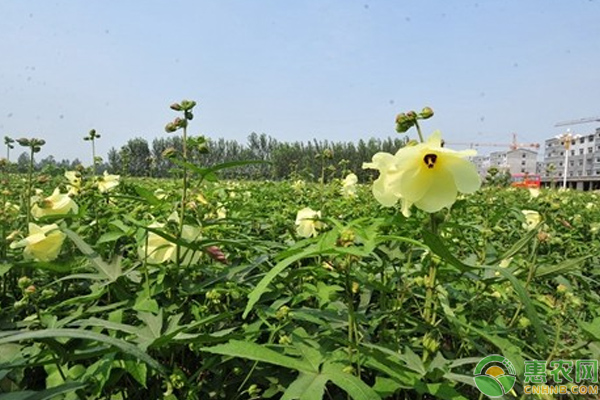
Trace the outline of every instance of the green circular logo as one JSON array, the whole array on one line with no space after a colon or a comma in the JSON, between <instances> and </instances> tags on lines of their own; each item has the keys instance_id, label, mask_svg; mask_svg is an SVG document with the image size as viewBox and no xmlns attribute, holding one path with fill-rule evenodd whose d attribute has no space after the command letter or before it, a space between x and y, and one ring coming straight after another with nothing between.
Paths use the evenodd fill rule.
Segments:
<instances>
[{"instance_id":1,"label":"green circular logo","mask_svg":"<svg viewBox=\"0 0 600 400\"><path fill-rule=\"evenodd\" d=\"M493 398L502 396L508 393L512 388L516 380L516 373L513 364L506 358L500 355L489 355L481 360L477 365L474 371L474 380L477 387L483 394Z\"/></svg>"}]
</instances>

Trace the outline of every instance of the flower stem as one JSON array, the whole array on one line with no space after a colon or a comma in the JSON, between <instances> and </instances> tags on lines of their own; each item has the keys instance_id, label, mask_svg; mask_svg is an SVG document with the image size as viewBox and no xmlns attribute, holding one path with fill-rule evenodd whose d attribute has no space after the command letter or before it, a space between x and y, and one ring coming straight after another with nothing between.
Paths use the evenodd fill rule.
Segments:
<instances>
[{"instance_id":1,"label":"flower stem","mask_svg":"<svg viewBox=\"0 0 600 400\"><path fill-rule=\"evenodd\" d=\"M187 199L187 166L184 164L187 163L187 122L183 128L182 158L184 162L183 169L183 176L182 180L183 186L181 204L181 210L179 220L178 239L181 239L183 232L184 219L185 215L185 210ZM180 262L181 248L178 243L176 247L177 262L177 266L180 267Z\"/></svg>"},{"instance_id":2,"label":"flower stem","mask_svg":"<svg viewBox=\"0 0 600 400\"><path fill-rule=\"evenodd\" d=\"M93 137L91 140L92 144L92 151L93 171L93 175L95 178L97 174L96 161L95 142L94 138Z\"/></svg>"},{"instance_id":3,"label":"flower stem","mask_svg":"<svg viewBox=\"0 0 600 400\"><path fill-rule=\"evenodd\" d=\"M424 140L420 126L417 119L416 119L414 123L417 130L418 135L421 143L425 142L424 141Z\"/></svg>"},{"instance_id":4,"label":"flower stem","mask_svg":"<svg viewBox=\"0 0 600 400\"><path fill-rule=\"evenodd\" d=\"M27 206L27 211L26 216L27 228L31 220L31 212L32 182L33 178L34 160L34 148L35 147L31 146L30 151L30 156L28 172L27 200L26 202Z\"/></svg>"},{"instance_id":5,"label":"flower stem","mask_svg":"<svg viewBox=\"0 0 600 400\"><path fill-rule=\"evenodd\" d=\"M423 317L427 326L427 333L429 333L431 328L435 325L435 321L437 316L435 310L434 297L435 293L437 269L437 261L430 258L429 271L425 281L425 286L426 290L424 312ZM431 229L433 234L438 235L438 227L437 222L435 219L435 214L430 214ZM424 344L423 353L423 361L427 360L429 357L429 350ZM424 335L424 339L428 335Z\"/></svg>"}]
</instances>

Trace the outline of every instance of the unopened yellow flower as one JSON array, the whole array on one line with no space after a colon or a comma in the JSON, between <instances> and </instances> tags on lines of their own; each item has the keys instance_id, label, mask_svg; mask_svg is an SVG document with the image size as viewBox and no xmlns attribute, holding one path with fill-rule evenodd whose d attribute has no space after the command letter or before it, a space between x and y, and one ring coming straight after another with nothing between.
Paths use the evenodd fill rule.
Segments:
<instances>
[{"instance_id":1,"label":"unopened yellow flower","mask_svg":"<svg viewBox=\"0 0 600 400\"><path fill-rule=\"evenodd\" d=\"M321 212L312 210L312 209L307 207L302 209L298 211L295 223L296 227L296 231L299 236L307 238L318 235L318 230L322 228L323 224L317 219L321 219Z\"/></svg>"},{"instance_id":2,"label":"unopened yellow flower","mask_svg":"<svg viewBox=\"0 0 600 400\"><path fill-rule=\"evenodd\" d=\"M98 178L98 188L101 193L106 193L118 186L120 177L119 175L111 175L105 170L103 176Z\"/></svg>"},{"instance_id":3,"label":"unopened yellow flower","mask_svg":"<svg viewBox=\"0 0 600 400\"><path fill-rule=\"evenodd\" d=\"M34 203L31 209L31 214L34 218L38 219L45 216L52 215L57 215L73 213L78 213L78 206L68 194L61 194L59 188L56 188L51 196L41 199L35 196L32 199Z\"/></svg>"},{"instance_id":4,"label":"unopened yellow flower","mask_svg":"<svg viewBox=\"0 0 600 400\"><path fill-rule=\"evenodd\" d=\"M81 175L79 172L75 171L66 171L64 175L67 179L69 182L69 184L67 184L68 192L69 195L77 195L79 194L81 190L82 180Z\"/></svg>"},{"instance_id":5,"label":"unopened yellow flower","mask_svg":"<svg viewBox=\"0 0 600 400\"><path fill-rule=\"evenodd\" d=\"M352 197L356 196L356 189L357 191L356 185L358 181L357 177L354 173L350 173L342 182L341 194L345 197Z\"/></svg>"},{"instance_id":6,"label":"unopened yellow flower","mask_svg":"<svg viewBox=\"0 0 600 400\"><path fill-rule=\"evenodd\" d=\"M24 256L29 259L45 262L51 261L57 258L66 235L58 229L57 224L46 225L41 227L33 223L29 223L29 236L18 242L11 243L10 248L17 248L24 247Z\"/></svg>"},{"instance_id":7,"label":"unopened yellow flower","mask_svg":"<svg viewBox=\"0 0 600 400\"><path fill-rule=\"evenodd\" d=\"M394 155L387 153L379 153L375 154L371 163L364 163L363 168L377 169L380 173L379 178L374 182L373 191L375 197L383 206L393 206L398 200L402 200L402 211L404 215L409 215L409 209L412 204L425 211L431 213L438 211L445 207L450 207L456 200L458 193L472 193L478 190L481 184L480 178L474 165L464 158L475 154L473 150L454 151L441 146L441 133L437 130L425 142L412 146L406 146L402 148Z\"/></svg>"},{"instance_id":8,"label":"unopened yellow flower","mask_svg":"<svg viewBox=\"0 0 600 400\"><path fill-rule=\"evenodd\" d=\"M541 217L539 213L535 211L531 210L522 210L523 215L524 215L526 220L523 224L523 228L529 231L535 228L541 221Z\"/></svg>"}]
</instances>

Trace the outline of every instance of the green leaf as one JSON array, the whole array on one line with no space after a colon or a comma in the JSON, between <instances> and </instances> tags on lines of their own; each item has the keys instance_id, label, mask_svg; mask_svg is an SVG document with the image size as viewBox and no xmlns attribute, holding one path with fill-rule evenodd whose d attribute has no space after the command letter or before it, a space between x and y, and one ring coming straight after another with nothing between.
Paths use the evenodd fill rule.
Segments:
<instances>
[{"instance_id":1,"label":"green leaf","mask_svg":"<svg viewBox=\"0 0 600 400\"><path fill-rule=\"evenodd\" d=\"M147 374L147 368L146 364L137 362L133 360L123 360L123 366L126 371L139 383L146 388Z\"/></svg>"},{"instance_id":2,"label":"green leaf","mask_svg":"<svg viewBox=\"0 0 600 400\"><path fill-rule=\"evenodd\" d=\"M80 389L84 388L86 384L78 382L69 382L62 385L50 388L39 392L27 391L15 392L4 394L0 394L0 400L48 400L55 399L59 395L68 393Z\"/></svg>"},{"instance_id":3,"label":"green leaf","mask_svg":"<svg viewBox=\"0 0 600 400\"><path fill-rule=\"evenodd\" d=\"M428 393L432 395L437 399L452 400L469 400L463 396L447 383L426 383L420 382L416 388L419 393Z\"/></svg>"},{"instance_id":4,"label":"green leaf","mask_svg":"<svg viewBox=\"0 0 600 400\"><path fill-rule=\"evenodd\" d=\"M526 313L536 333L536 336L538 343L545 347L548 346L548 339L542 327L542 323L530 299L529 293L516 277L509 271L504 268L490 266L485 267L498 272L511 282L515 291L519 297Z\"/></svg>"},{"instance_id":5,"label":"green leaf","mask_svg":"<svg viewBox=\"0 0 600 400\"><path fill-rule=\"evenodd\" d=\"M436 235L428 231L423 231L422 233L424 242L431 250L431 251L437 255L449 264L454 266L463 272L471 270L478 268L476 267L465 264L456 258L448 249L444 244L442 240Z\"/></svg>"},{"instance_id":6,"label":"green leaf","mask_svg":"<svg viewBox=\"0 0 600 400\"><path fill-rule=\"evenodd\" d=\"M279 353L266 347L250 342L236 340L232 340L225 344L209 347L200 348L201 350L210 353L243 358L251 360L264 362L303 372L312 373L316 373L319 371L314 369L312 365L306 361L290 357Z\"/></svg>"},{"instance_id":7,"label":"green leaf","mask_svg":"<svg viewBox=\"0 0 600 400\"><path fill-rule=\"evenodd\" d=\"M149 190L141 186L135 185L133 185L134 188L137 194L145 200L147 201L149 205L153 206L157 206L161 204L161 201Z\"/></svg>"},{"instance_id":8,"label":"green leaf","mask_svg":"<svg viewBox=\"0 0 600 400\"><path fill-rule=\"evenodd\" d=\"M121 238L121 237L126 236L124 232L111 231L104 234L100 237L96 243L97 245L100 244L105 243L114 242Z\"/></svg>"},{"instance_id":9,"label":"green leaf","mask_svg":"<svg viewBox=\"0 0 600 400\"><path fill-rule=\"evenodd\" d=\"M386 398L390 397L391 398L393 394L397 391L403 386L394 379L384 377L380 376L376 376L375 381L373 388L381 397Z\"/></svg>"},{"instance_id":10,"label":"green leaf","mask_svg":"<svg viewBox=\"0 0 600 400\"><path fill-rule=\"evenodd\" d=\"M166 373L166 369L159 363L137 347L123 340L104 335L99 333L88 331L73 329L45 329L47 330L29 331L18 331L4 332L0 333L0 345L7 343L12 343L27 340L37 340L51 338L53 339L61 337L89 340L104 343L117 348L127 354L146 363L146 364L162 373Z\"/></svg>"},{"instance_id":11,"label":"green leaf","mask_svg":"<svg viewBox=\"0 0 600 400\"><path fill-rule=\"evenodd\" d=\"M286 390L280 400L290 400L294 399L307 400L322 399L326 383L327 383L329 379L326 375L315 373L307 373L301 372L296 380L290 384L290 385Z\"/></svg>"},{"instance_id":12,"label":"green leaf","mask_svg":"<svg viewBox=\"0 0 600 400\"><path fill-rule=\"evenodd\" d=\"M596 317L591 323L583 321L578 321L578 324L583 331L587 334L588 334L591 339L598 341L600 341L600 317Z\"/></svg>"},{"instance_id":13,"label":"green leaf","mask_svg":"<svg viewBox=\"0 0 600 400\"><path fill-rule=\"evenodd\" d=\"M335 384L347 392L354 400L371 400L380 399L380 396L371 387L355 376L342 371L343 366L340 364L327 362L323 365L322 372Z\"/></svg>"},{"instance_id":14,"label":"green leaf","mask_svg":"<svg viewBox=\"0 0 600 400\"><path fill-rule=\"evenodd\" d=\"M535 272L535 277L540 277L553 274L567 272L578 269L584 261L593 256L591 255L587 255L585 256L567 260L555 265L549 266L544 265L537 268Z\"/></svg>"},{"instance_id":15,"label":"green leaf","mask_svg":"<svg viewBox=\"0 0 600 400\"><path fill-rule=\"evenodd\" d=\"M133 309L137 311L144 312L159 313L159 306L157 301L151 298L145 290L140 293L140 294L136 299Z\"/></svg>"},{"instance_id":16,"label":"green leaf","mask_svg":"<svg viewBox=\"0 0 600 400\"><path fill-rule=\"evenodd\" d=\"M79 249L92 263L100 273L112 282L116 281L122 274L122 271L119 258L109 264L102 260L101 256L86 243L85 243L81 237L74 232L68 229L63 229L64 233L68 236Z\"/></svg>"},{"instance_id":17,"label":"green leaf","mask_svg":"<svg viewBox=\"0 0 600 400\"><path fill-rule=\"evenodd\" d=\"M535 228L530 231L518 241L506 252L503 255L489 264L495 265L499 264L501 260L510 258L518 253L536 237L539 230L543 224L539 223Z\"/></svg>"},{"instance_id":18,"label":"green leaf","mask_svg":"<svg viewBox=\"0 0 600 400\"><path fill-rule=\"evenodd\" d=\"M304 258L319 254L319 251L312 247L310 247L294 255L287 257L276 265L265 275L248 296L248 302L242 316L245 319L253 307L267 290L269 284L274 279L290 265Z\"/></svg>"},{"instance_id":19,"label":"green leaf","mask_svg":"<svg viewBox=\"0 0 600 400\"><path fill-rule=\"evenodd\" d=\"M0 266L0 277L1 277L7 273L13 266L13 264L3 263L1 263Z\"/></svg>"}]
</instances>

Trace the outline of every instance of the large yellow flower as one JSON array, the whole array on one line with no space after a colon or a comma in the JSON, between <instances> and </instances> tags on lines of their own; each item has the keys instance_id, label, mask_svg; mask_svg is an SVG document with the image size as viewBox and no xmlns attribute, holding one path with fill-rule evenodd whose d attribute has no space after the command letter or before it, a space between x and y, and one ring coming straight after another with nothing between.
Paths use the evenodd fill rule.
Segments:
<instances>
[{"instance_id":1,"label":"large yellow flower","mask_svg":"<svg viewBox=\"0 0 600 400\"><path fill-rule=\"evenodd\" d=\"M141 258L147 257L147 262L153 264L161 264L169 261L176 262L177 258L177 247L175 243L171 242L159 235L149 231L147 242L147 246L142 246L138 249L138 253ZM201 256L201 252L195 251L182 246L180 250L181 264L186 266L197 262ZM197 240L201 237L200 228L195 226L183 225L182 239L189 242L193 242ZM151 228L163 228L164 224L154 222L149 227Z\"/></svg>"},{"instance_id":2,"label":"large yellow flower","mask_svg":"<svg viewBox=\"0 0 600 400\"><path fill-rule=\"evenodd\" d=\"M315 211L310 208L306 207L298 211L295 223L297 228L296 227L296 231L299 236L307 238L318 235L318 230L322 228L323 224L319 220L321 217L321 211Z\"/></svg>"},{"instance_id":3,"label":"large yellow flower","mask_svg":"<svg viewBox=\"0 0 600 400\"><path fill-rule=\"evenodd\" d=\"M29 236L26 238L18 242L11 243L10 248L17 248L24 247L24 256L29 259L34 259L38 261L46 262L51 261L57 258L66 235L58 229L57 224L46 225L41 227L33 223L29 223Z\"/></svg>"},{"instance_id":4,"label":"large yellow flower","mask_svg":"<svg viewBox=\"0 0 600 400\"><path fill-rule=\"evenodd\" d=\"M78 206L68 194L61 194L59 188L56 188L51 196L41 199L36 196L32 198L33 205L31 209L31 214L34 218L38 219L44 216L51 215L58 215L78 212Z\"/></svg>"},{"instance_id":5,"label":"large yellow flower","mask_svg":"<svg viewBox=\"0 0 600 400\"><path fill-rule=\"evenodd\" d=\"M106 193L118 186L120 177L119 175L111 175L105 170L103 176L98 178L98 188L101 193Z\"/></svg>"},{"instance_id":6,"label":"large yellow flower","mask_svg":"<svg viewBox=\"0 0 600 400\"><path fill-rule=\"evenodd\" d=\"M441 133L437 130L425 142L412 146L403 147L394 155L387 153L378 153L374 155L372 163L364 163L362 167L380 170L380 175L373 185L373 193L376 199L384 206L393 206L398 200L402 200L402 212L407 217L410 213L410 206L414 205L427 212L432 213L451 206L456 200L458 193L472 193L479 189L481 182L480 178L474 165L464 158L475 155L473 150L456 151L444 148L441 144Z\"/></svg>"}]
</instances>

